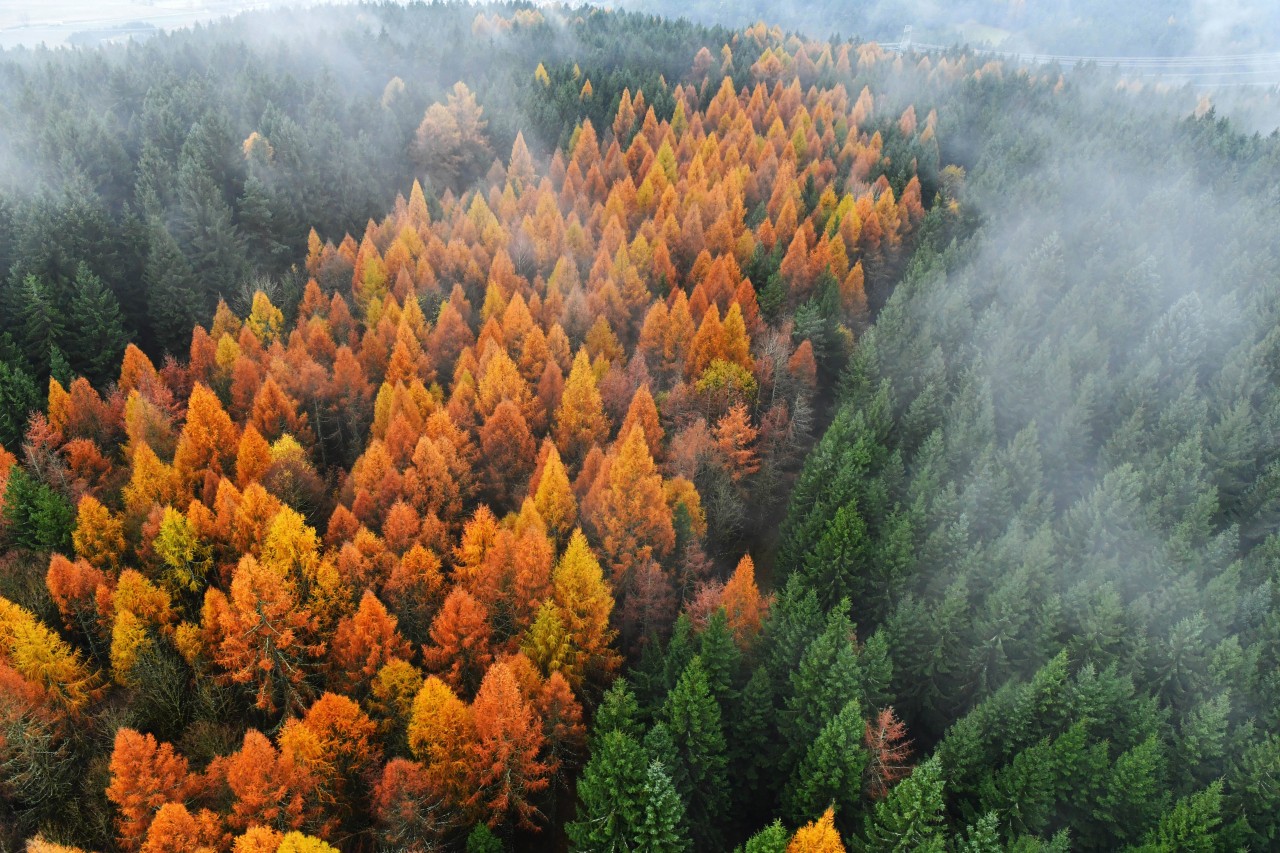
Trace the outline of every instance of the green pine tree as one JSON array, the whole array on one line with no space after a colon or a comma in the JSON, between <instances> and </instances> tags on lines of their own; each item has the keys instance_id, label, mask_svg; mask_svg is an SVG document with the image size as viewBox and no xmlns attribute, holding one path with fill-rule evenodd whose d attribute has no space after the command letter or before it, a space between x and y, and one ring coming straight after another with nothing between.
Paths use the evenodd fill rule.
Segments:
<instances>
[{"instance_id":1,"label":"green pine tree","mask_svg":"<svg viewBox=\"0 0 1280 853\"><path fill-rule=\"evenodd\" d=\"M800 825L819 816L828 805L835 804L837 813L847 816L855 812L862 797L863 778L868 756L862 744L865 726L858 699L851 699L840 712L827 723L793 774L784 796L785 816L795 824Z\"/></svg>"},{"instance_id":2,"label":"green pine tree","mask_svg":"<svg viewBox=\"0 0 1280 853\"><path fill-rule=\"evenodd\" d=\"M670 778L659 761L652 761L648 768L643 791L644 815L637 830L633 850L637 853L683 853L691 848L684 826L685 808Z\"/></svg>"},{"instance_id":3,"label":"green pine tree","mask_svg":"<svg viewBox=\"0 0 1280 853\"><path fill-rule=\"evenodd\" d=\"M874 811L865 817L863 837L860 842L861 850L888 853L906 853L910 851L924 851L928 853L941 853L946 849L943 831L944 802L943 795L944 783L939 762L935 757L917 766L912 775L892 788L886 798L875 805Z\"/></svg>"},{"instance_id":4,"label":"green pine tree","mask_svg":"<svg viewBox=\"0 0 1280 853\"><path fill-rule=\"evenodd\" d=\"M611 730L600 737L577 785L579 801L576 819L566 825L566 832L575 849L617 853L630 850L637 830L644 818L644 791L648 764L644 753L634 739L621 731Z\"/></svg>"},{"instance_id":5,"label":"green pine tree","mask_svg":"<svg viewBox=\"0 0 1280 853\"><path fill-rule=\"evenodd\" d=\"M669 695L663 711L663 718L670 731L678 759L671 769L672 780L688 806L690 834L698 849L712 849L721 847L719 822L729 806L729 794L726 775L726 750L720 710L711 692L701 659L695 656Z\"/></svg>"},{"instance_id":6,"label":"green pine tree","mask_svg":"<svg viewBox=\"0 0 1280 853\"><path fill-rule=\"evenodd\" d=\"M68 316L71 332L66 339L68 356L73 368L97 386L101 387L116 376L121 357L129 337L125 329L118 301L102 282L83 262L77 270Z\"/></svg>"}]
</instances>

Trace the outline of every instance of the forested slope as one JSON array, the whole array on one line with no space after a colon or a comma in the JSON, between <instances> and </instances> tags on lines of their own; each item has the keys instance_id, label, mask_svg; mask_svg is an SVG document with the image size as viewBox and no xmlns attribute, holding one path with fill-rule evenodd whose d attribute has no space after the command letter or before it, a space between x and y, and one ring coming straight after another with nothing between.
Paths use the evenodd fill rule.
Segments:
<instances>
[{"instance_id":1,"label":"forested slope","mask_svg":"<svg viewBox=\"0 0 1280 853\"><path fill-rule=\"evenodd\" d=\"M288 315L260 288L239 312L220 300L209 322L191 329L183 358L157 363L130 343L118 367L102 349L98 375L48 378L41 406L11 409L12 453L4 453L0 642L6 839L153 851L197 849L424 849L503 846L600 849L592 776L575 785L590 754L588 720L624 721L616 675L677 637L729 656L753 653L767 608L748 548L772 542L772 531L854 340L915 245L940 182L934 115L922 115L901 95L874 93L853 70L885 59L876 46L801 44L763 26L687 56L680 82L644 93L645 70L597 128L590 115L596 85L581 68L527 67L530 85L551 101L572 90L564 147L536 158L520 132L497 160L487 112L463 81L425 110L409 152L431 194L417 181L356 235L312 229L296 265L305 285ZM754 764L726 764L730 671L711 656L672 673L684 687L665 712L667 741L653 743L619 833L652 833L659 849L721 846L740 836L734 781ZM274 137L254 129L242 149L247 162L270 161ZM519 32L514 19L479 11L474 29Z\"/></svg>"},{"instance_id":2,"label":"forested slope","mask_svg":"<svg viewBox=\"0 0 1280 853\"><path fill-rule=\"evenodd\" d=\"M125 851L544 850L748 851L1261 850L1280 844L1276 460L1277 138L1244 137L1188 93L1162 93L1080 69L1069 78L965 55L894 56L871 44L809 42L762 24L734 32L599 11L434 5L320 11L284 34L263 15L113 53L10 56L5 145L43 139L7 178L8 341L0 381L0 845ZM91 167L119 139L124 170ZM329 74L316 72L302 45L320 45ZM223 205L190 206L200 186Z\"/></svg>"},{"instance_id":3,"label":"forested slope","mask_svg":"<svg viewBox=\"0 0 1280 853\"><path fill-rule=\"evenodd\" d=\"M669 119L675 104L660 79L680 80L700 46L718 52L732 34L644 17L583 10L549 18L518 8L487 9L438 3L405 8L393 4L248 14L220 24L165 35L140 44L87 52L9 51L0 55L0 395L6 400L25 391L19 372L41 387L52 371L66 382L74 372L105 383L130 336L155 359L185 353L193 325L206 322L220 297L246 312L255 287L267 287L291 313L307 280L295 271L311 226L328 235L362 231L368 218L381 216L425 164L413 144L425 110L462 79L487 107L492 150L476 149L446 177L456 191L484 174L497 152L508 152L518 130L541 156L564 143L580 115L607 127L626 87L646 89L658 117ZM554 82L544 86L533 74L541 62ZM592 79L593 97L579 98L584 79ZM13 443L13 429L0 427L0 442ZM745 83L751 44L737 77Z\"/></svg>"},{"instance_id":4,"label":"forested slope","mask_svg":"<svg viewBox=\"0 0 1280 853\"><path fill-rule=\"evenodd\" d=\"M927 807L892 832L939 839L966 825L1009 841L1032 834L1074 849L1269 849L1277 843L1275 784L1278 765L1275 463L1276 217L1277 140L1242 137L1215 116L1181 120L1160 111L1159 97L1137 100L1079 76L1063 88L992 75L940 93L940 138L960 143L973 164L962 204L984 217L972 239L926 246L855 352L838 417L807 462L783 530L782 569L790 573L771 628L779 651L817 613L849 614L862 635L882 636L893 668L886 694L930 760L912 778Z\"/></svg>"}]
</instances>

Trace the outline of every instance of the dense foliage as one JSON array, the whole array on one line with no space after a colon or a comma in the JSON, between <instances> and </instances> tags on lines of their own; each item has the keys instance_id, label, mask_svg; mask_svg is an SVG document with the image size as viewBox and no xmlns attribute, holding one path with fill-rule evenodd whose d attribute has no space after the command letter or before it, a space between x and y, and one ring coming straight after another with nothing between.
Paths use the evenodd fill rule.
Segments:
<instances>
[{"instance_id":1,"label":"dense foliage","mask_svg":"<svg viewBox=\"0 0 1280 853\"><path fill-rule=\"evenodd\" d=\"M1086 56L1174 56L1260 53L1273 50L1280 32L1280 19L1264 0L1239 0L1229 6L1192 0L1148 0L1120 4L1105 0L1074 0L1070 2L1028 2L1024 0L826 0L782 4L769 0L621 0L620 6L676 18L684 16L694 21L747 26L761 19L804 32L825 35L835 34L896 43L911 26L913 40L936 44L994 46L1007 50Z\"/></svg>"},{"instance_id":2,"label":"dense foliage","mask_svg":"<svg viewBox=\"0 0 1280 853\"><path fill-rule=\"evenodd\" d=\"M409 9L393 4L244 15L226 23L94 52L9 51L0 54L0 321L0 394L6 400L27 397L26 381L81 374L98 384L111 380L128 332L158 363L164 354L183 355L194 324L206 321L220 297L246 313L255 288L266 289L291 313L307 279L296 270L311 226L327 234L360 233L369 218L382 215L418 172L414 141L426 108L463 79L486 106L494 149L507 152L519 130L540 155L565 142L580 116L607 127L626 88L645 90L658 118L670 119L675 104L662 80L678 81L701 46L719 52L732 33L584 9L548 18L527 9L438 3ZM480 173L454 174L455 190L485 173L493 157L473 159ZM14 444L14 429L0 422L0 443ZM753 57L747 53L734 71L742 83ZM579 98L583 79L592 79L593 96ZM545 84L533 75L540 62L549 76Z\"/></svg>"},{"instance_id":3,"label":"dense foliage","mask_svg":"<svg viewBox=\"0 0 1280 853\"><path fill-rule=\"evenodd\" d=\"M130 850L285 848L292 843L416 849L574 843L595 850L607 834L657 850L725 843L736 806L731 774L750 773L728 714L737 661L755 648L768 608L746 550L766 548L851 341L909 252L938 179L934 118L852 86L854 67L883 57L876 47L802 45L759 27L738 91L733 48L694 51L679 85L659 84L653 97L673 105L662 119L643 88L624 88L601 130L585 115L549 158L536 158L518 132L505 159L493 161L489 113L463 81L425 110L408 153L435 192L417 182L359 236L326 241L313 229L298 268L308 280L289 316L260 288L240 313L221 300L208 327L196 325L183 360L156 364L130 343L118 368L95 347L97 375L47 378L47 397L4 459L3 533L9 545L0 600L0 673L12 688L3 705L4 816L12 834ZM648 655L671 660L657 735L616 742L634 800L618 803L611 769L588 768L587 719L600 714L628 726L619 667ZM862 790L843 737L884 731L882 784L901 776L901 724L852 702L834 733L799 727L794 736L843 769L842 792ZM789 815L821 803L827 766L815 764ZM589 104L596 84L576 68L574 102ZM558 91L544 63L527 71L533 87ZM244 145L251 161L275 142L256 130ZM596 826L592 807L625 811L612 828ZM75 285L101 300L102 284L83 268ZM476 29L510 26L506 19L479 12ZM827 638L835 655L848 634Z\"/></svg>"},{"instance_id":4,"label":"dense foliage","mask_svg":"<svg viewBox=\"0 0 1280 853\"><path fill-rule=\"evenodd\" d=\"M328 155L291 154L311 177L277 176L292 219L251 219L226 195L238 241L276 248L235 269L185 256L208 243L172 230L173 209L137 232L162 268L191 271L154 305L192 298L169 343L148 338L107 260L126 237L10 244L9 297L20 303L0 375L0 733L0 844L144 851L505 850L996 851L1273 849L1280 841L1280 635L1276 354L1279 138L1244 137L1202 103L1100 76L1007 68L967 54L894 56L871 44L811 43L760 23L735 33L606 12L434 6L318 12L307 35L341 31L358 74L327 87L369 108L336 119ZM175 133L150 158L208 150L247 186L297 139L246 108L286 65L309 80L305 57L257 32L269 15L202 34L238 43L250 76L194 75L225 87L235 131L211 150ZM190 68L205 42L183 35L117 54L15 59L8 73L58 79L103 62L122 80L145 79L147 62ZM130 222L151 183L103 194L72 171L5 207L38 236L38 211L80 192L104 223ZM43 131L49 103L28 92L16 126ZM441 39L500 52L492 65L447 54ZM28 253L69 245L55 270Z\"/></svg>"}]
</instances>

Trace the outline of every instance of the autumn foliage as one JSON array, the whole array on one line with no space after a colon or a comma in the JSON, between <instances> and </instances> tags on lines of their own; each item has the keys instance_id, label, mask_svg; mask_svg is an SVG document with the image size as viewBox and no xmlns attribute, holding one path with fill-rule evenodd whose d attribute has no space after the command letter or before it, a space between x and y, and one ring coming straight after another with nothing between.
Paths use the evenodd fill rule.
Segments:
<instances>
[{"instance_id":1,"label":"autumn foliage","mask_svg":"<svg viewBox=\"0 0 1280 853\"><path fill-rule=\"evenodd\" d=\"M670 119L628 91L610 128L581 123L567 148L539 161L519 137L507 161L490 163L481 108L463 84L426 113L414 145L433 198L417 182L386 218L335 242L311 233L306 289L292 321L260 291L243 319L223 303L209 326L194 329L187 361L157 368L137 347L127 349L118 384L105 398L86 383L50 384L49 416L32 421L27 454L64 472L74 524L69 550L49 558L46 587L75 648L17 605L0 598L0 663L33 703L77 715L102 694L91 660L110 670L116 691L164 690L229 704L248 724L195 771L173 743L127 727L116 734L107 790L122 850L312 850L370 823L388 846L451 838L478 822L503 831L539 832L585 758L584 722L628 656L667 635L681 610L724 611L734 645L751 650L768 609L751 560L752 524L776 510L807 446L822 360L794 316L801 306L828 305L822 359L862 328L866 274L893 259L922 217L916 180L898 198L881 171L882 136L868 128L870 94L803 86L763 64L752 87L669 88ZM902 729L888 710L866 725L872 797L907 771ZM841 850L829 814L799 834L790 850Z\"/></svg>"}]
</instances>

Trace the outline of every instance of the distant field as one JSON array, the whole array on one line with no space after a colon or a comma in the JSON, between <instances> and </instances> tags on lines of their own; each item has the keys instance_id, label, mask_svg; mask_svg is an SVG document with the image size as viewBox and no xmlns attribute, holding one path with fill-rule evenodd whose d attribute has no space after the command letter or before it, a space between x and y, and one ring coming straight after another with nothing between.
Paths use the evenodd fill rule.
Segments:
<instances>
[{"instance_id":1,"label":"distant field","mask_svg":"<svg viewBox=\"0 0 1280 853\"><path fill-rule=\"evenodd\" d=\"M67 44L70 37L77 33L103 30L134 22L149 24L161 30L173 29L257 9L264 9L276 5L305 6L316 5L320 0L292 0L286 4L269 0L161 0L103 0L96 2L81 0L50 0L39 5L28 4L21 8L7 8L7 4L0 4L0 48L41 45L58 46ZM338 4L346 0L327 0Z\"/></svg>"}]
</instances>

